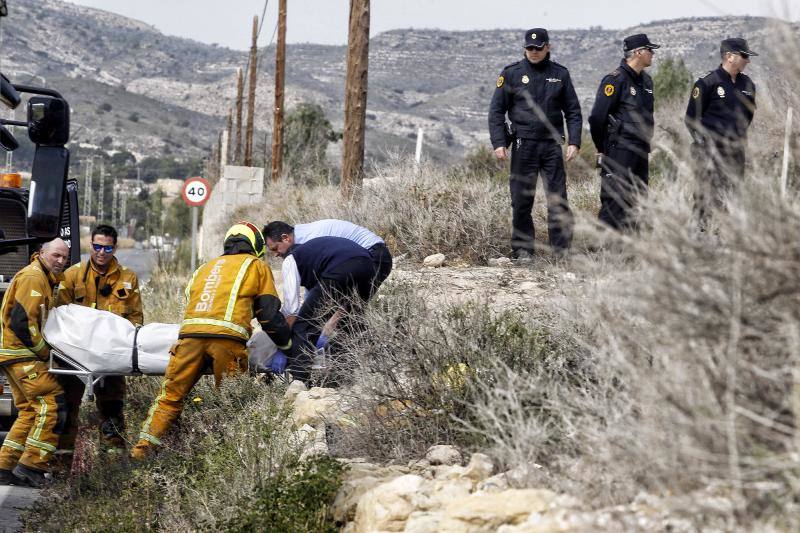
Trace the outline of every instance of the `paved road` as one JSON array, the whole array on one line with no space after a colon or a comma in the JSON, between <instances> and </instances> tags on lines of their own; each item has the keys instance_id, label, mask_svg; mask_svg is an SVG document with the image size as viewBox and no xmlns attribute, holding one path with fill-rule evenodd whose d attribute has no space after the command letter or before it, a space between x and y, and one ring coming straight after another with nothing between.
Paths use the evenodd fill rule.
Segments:
<instances>
[{"instance_id":1,"label":"paved road","mask_svg":"<svg viewBox=\"0 0 800 533\"><path fill-rule=\"evenodd\" d=\"M0 533L8 533L20 531L19 513L20 509L31 506L39 496L40 490L26 487L6 486L0 486Z\"/></svg>"},{"instance_id":2,"label":"paved road","mask_svg":"<svg viewBox=\"0 0 800 533\"><path fill-rule=\"evenodd\" d=\"M121 249L117 250L115 254L120 263L136 272L140 282L146 282L150 278L152 270L156 267L156 252L152 249ZM83 254L82 260L88 259L88 254Z\"/></svg>"}]
</instances>

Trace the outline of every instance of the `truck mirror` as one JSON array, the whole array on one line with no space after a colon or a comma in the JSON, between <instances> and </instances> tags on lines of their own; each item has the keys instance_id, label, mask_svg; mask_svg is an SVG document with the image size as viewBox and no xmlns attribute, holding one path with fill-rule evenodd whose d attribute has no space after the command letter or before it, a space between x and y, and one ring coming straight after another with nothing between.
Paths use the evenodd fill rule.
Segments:
<instances>
[{"instance_id":1,"label":"truck mirror","mask_svg":"<svg viewBox=\"0 0 800 533\"><path fill-rule=\"evenodd\" d=\"M27 120L29 139L36 144L44 146L63 146L69 141L69 108L66 101L60 98L45 96L34 96L29 99L27 107Z\"/></svg>"},{"instance_id":2,"label":"truck mirror","mask_svg":"<svg viewBox=\"0 0 800 533\"><path fill-rule=\"evenodd\" d=\"M19 105L21 98L18 92L5 75L0 74L0 101L8 107L14 109Z\"/></svg>"},{"instance_id":3,"label":"truck mirror","mask_svg":"<svg viewBox=\"0 0 800 533\"><path fill-rule=\"evenodd\" d=\"M69 159L69 150L61 146L37 146L33 163L28 203L28 236L46 239L52 239L59 236L61 224L61 214L67 178Z\"/></svg>"},{"instance_id":4,"label":"truck mirror","mask_svg":"<svg viewBox=\"0 0 800 533\"><path fill-rule=\"evenodd\" d=\"M4 126L0 126L0 146L8 151L12 151L16 150L19 146L18 142L12 133Z\"/></svg>"}]
</instances>

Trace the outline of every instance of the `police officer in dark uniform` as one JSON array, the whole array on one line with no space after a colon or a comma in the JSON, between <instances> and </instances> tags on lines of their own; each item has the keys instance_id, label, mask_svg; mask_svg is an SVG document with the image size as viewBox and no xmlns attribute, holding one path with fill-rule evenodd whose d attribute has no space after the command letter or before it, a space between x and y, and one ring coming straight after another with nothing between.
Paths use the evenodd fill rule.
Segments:
<instances>
[{"instance_id":1,"label":"police officer in dark uniform","mask_svg":"<svg viewBox=\"0 0 800 533\"><path fill-rule=\"evenodd\" d=\"M556 254L562 254L571 246L573 219L568 205L565 169L561 146L565 139L563 122L566 118L568 138L567 161L576 156L580 147L582 118L579 101L567 69L550 59L549 33L541 27L526 31L524 38L525 58L505 67L498 78L490 106L488 120L491 141L497 158L504 161L508 156L507 147L511 146L510 190L512 203L513 223L511 242L513 256L520 259L531 259L534 247L534 229L532 215L536 182L539 172L544 176L548 210L548 229L551 246ZM510 128L506 123L506 113L510 122Z\"/></svg>"},{"instance_id":2,"label":"police officer in dark uniform","mask_svg":"<svg viewBox=\"0 0 800 533\"><path fill-rule=\"evenodd\" d=\"M695 199L695 207L702 227L706 224L710 208L722 208L724 197L743 179L747 130L752 121L756 107L756 88L751 79L743 73L752 56L758 55L750 49L745 38L732 38L722 40L720 50L722 62L718 68L695 81L690 97L685 118L685 123L693 139L692 154L697 166L696 171L697 188Z\"/></svg>"},{"instance_id":3,"label":"police officer in dark uniform","mask_svg":"<svg viewBox=\"0 0 800 533\"><path fill-rule=\"evenodd\" d=\"M635 228L634 212L637 197L647 191L649 176L649 159L654 122L654 99L652 78L643 70L652 64L655 49L661 46L651 42L646 34L637 34L625 38L623 45L624 56L618 68L603 78L600 84L589 120L591 135L597 151L601 172L601 186L599 219L610 227L623 230Z\"/></svg>"}]
</instances>

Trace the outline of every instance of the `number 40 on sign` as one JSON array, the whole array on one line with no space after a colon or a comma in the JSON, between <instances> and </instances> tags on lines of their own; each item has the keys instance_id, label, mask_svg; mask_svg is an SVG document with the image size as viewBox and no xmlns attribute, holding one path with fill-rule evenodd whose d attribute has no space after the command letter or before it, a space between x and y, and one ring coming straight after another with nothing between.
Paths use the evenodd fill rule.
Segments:
<instances>
[{"instance_id":1,"label":"number 40 on sign","mask_svg":"<svg viewBox=\"0 0 800 533\"><path fill-rule=\"evenodd\" d=\"M187 179L186 178L182 192L183 199L188 206L194 207L201 206L207 202L211 193L211 187L209 182L205 178L199 177L192 177Z\"/></svg>"}]
</instances>

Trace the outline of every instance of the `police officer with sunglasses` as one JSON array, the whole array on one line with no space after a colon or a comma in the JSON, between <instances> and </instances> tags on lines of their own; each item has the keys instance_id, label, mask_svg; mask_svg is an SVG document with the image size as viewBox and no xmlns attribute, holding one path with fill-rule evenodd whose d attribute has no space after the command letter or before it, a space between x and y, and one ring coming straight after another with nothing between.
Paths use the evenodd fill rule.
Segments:
<instances>
[{"instance_id":1,"label":"police officer with sunglasses","mask_svg":"<svg viewBox=\"0 0 800 533\"><path fill-rule=\"evenodd\" d=\"M91 232L90 259L74 265L66 270L57 295L57 306L72 303L111 312L127 319L136 326L143 325L143 313L137 274L119 263L115 256L118 235L116 229L107 225L99 225ZM125 376L107 376L95 390L97 408L100 416L100 435L104 445L113 450L123 449L125 445L123 434L124 427L123 404L126 391ZM67 429L61 440L59 447L66 456L73 447L78 427L78 412L84 388L83 382L72 376L64 376L63 386L66 392L68 408L68 420Z\"/></svg>"},{"instance_id":2,"label":"police officer with sunglasses","mask_svg":"<svg viewBox=\"0 0 800 533\"><path fill-rule=\"evenodd\" d=\"M750 49L746 40L741 37L722 40L720 48L721 64L717 69L706 74L695 82L690 95L685 118L685 123L693 139L692 153L696 166L696 178L695 207L701 228L705 228L711 210L721 208L726 195L733 192L744 176L747 131L752 121L756 107L756 88L752 80L743 73L752 56L759 55Z\"/></svg>"},{"instance_id":3,"label":"police officer with sunglasses","mask_svg":"<svg viewBox=\"0 0 800 533\"><path fill-rule=\"evenodd\" d=\"M519 61L505 67L497 79L488 117L490 137L496 157L500 160L507 160L509 145L511 149L510 187L513 223L511 241L512 255L518 259L531 259L534 248L534 229L532 214L537 177L543 175L548 207L548 230L551 246L557 256L563 253L571 246L573 219L568 203L562 144L567 143L566 160L576 157L580 147L582 118L579 101L567 68L550 59L550 45L548 31L543 28L533 28L524 33L524 57ZM511 126L507 130L506 115ZM564 121L568 127L565 136Z\"/></svg>"}]
</instances>

